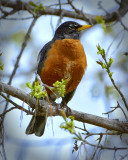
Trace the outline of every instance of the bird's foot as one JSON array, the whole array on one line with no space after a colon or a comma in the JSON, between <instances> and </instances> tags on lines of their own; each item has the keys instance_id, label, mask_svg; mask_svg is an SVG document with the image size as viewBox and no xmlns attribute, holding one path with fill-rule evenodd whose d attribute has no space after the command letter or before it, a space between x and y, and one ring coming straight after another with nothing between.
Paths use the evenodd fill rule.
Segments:
<instances>
[{"instance_id":1,"label":"bird's foot","mask_svg":"<svg viewBox=\"0 0 128 160\"><path fill-rule=\"evenodd\" d=\"M62 101L60 105L60 108L65 109L66 109L66 115L71 113L71 109L68 107L66 102L64 101Z\"/></svg>"}]
</instances>

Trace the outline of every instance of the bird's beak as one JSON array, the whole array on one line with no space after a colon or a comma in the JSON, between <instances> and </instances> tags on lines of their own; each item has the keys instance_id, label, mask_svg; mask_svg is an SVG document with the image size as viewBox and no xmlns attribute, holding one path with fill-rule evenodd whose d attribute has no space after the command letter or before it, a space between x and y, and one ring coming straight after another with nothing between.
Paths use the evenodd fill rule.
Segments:
<instances>
[{"instance_id":1,"label":"bird's beak","mask_svg":"<svg viewBox=\"0 0 128 160\"><path fill-rule=\"evenodd\" d=\"M83 25L76 30L81 31L89 28L93 26L90 25Z\"/></svg>"}]
</instances>

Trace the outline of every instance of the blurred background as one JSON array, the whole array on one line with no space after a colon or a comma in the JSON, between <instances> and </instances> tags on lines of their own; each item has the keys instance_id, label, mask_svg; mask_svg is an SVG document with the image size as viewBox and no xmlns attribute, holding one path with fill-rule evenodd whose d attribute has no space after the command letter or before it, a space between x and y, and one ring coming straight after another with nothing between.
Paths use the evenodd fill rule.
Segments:
<instances>
[{"instance_id":1,"label":"blurred background","mask_svg":"<svg viewBox=\"0 0 128 160\"><path fill-rule=\"evenodd\" d=\"M90 29L81 33L81 43L83 44L87 58L88 65L83 78L77 89L73 98L68 105L71 109L107 118L107 115L102 114L111 110L111 107L115 107L118 101L125 111L126 112L124 105L119 95L113 86L105 70L104 70L95 62L100 59L102 60L101 56L97 54L97 47L98 43L107 53L107 58L112 57L114 61L111 68L115 82L122 92L128 101L128 58L125 54L128 50L128 31L124 29L120 22L114 22L106 25L104 30L100 24L96 24ZM6 155L8 160L50 160L54 159L59 160L89 159L95 149L87 145L83 147L79 151L76 151L72 154L74 143L73 136L69 133L60 128L60 124L64 121L62 117L50 117L47 119L47 123L43 137L37 137L34 135L26 135L25 130L32 116L30 116L17 109L18 110L13 110L6 115L4 123L5 135L5 145ZM26 86L26 82L34 82L37 65L37 61L38 53L47 42L51 40L58 25L66 21L75 21L83 25L88 23L84 21L76 19L63 17L61 20L60 17L52 15L44 15L39 17L34 25L25 49L20 60L19 65L11 85L29 93L30 91ZM25 35L32 21L31 15L26 11L20 11L12 15L5 19L0 19L0 53L2 53L1 60L4 65L4 70L0 72L0 80L6 83L8 83L11 74L13 70L18 56L20 52L22 43ZM105 11L111 13L119 7L117 2L113 0L102 0L101 3L104 9L98 7L99 0L74 0L73 3L76 8L81 10L86 13L93 15L106 15ZM103 140L102 144L113 146L127 146L128 143L126 134L121 141L117 136L114 137L108 136L107 141ZM35 1L33 0L34 3L42 3L44 7L53 5L52 8L60 8L57 4L59 0L51 0ZM125 120L124 116L119 108L108 115L112 119L116 119ZM107 150L100 153L100 159L104 160L106 159L113 160L114 151L109 151ZM105 129L91 125L85 124L87 129L91 132L98 132L105 131ZM28 105L17 99L11 97L12 100L27 109L28 109ZM0 113L3 112L6 102L0 96ZM128 27L128 13L122 18L123 24ZM89 139L89 141L95 144L98 137L94 136ZM70 5L62 5L62 8L68 10L73 10ZM83 124L75 121L75 126L83 127ZM116 154L116 158L119 159L121 154L125 151L121 151ZM60 3L65 3L68 1L65 0ZM13 107L10 103L8 108ZM57 100L58 104L61 100Z\"/></svg>"}]
</instances>

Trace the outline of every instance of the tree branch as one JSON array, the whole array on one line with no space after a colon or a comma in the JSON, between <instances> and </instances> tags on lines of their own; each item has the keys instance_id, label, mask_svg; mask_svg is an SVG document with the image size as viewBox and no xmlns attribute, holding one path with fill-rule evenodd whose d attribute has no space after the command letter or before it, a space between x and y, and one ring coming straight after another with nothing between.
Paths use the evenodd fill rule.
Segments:
<instances>
[{"instance_id":1,"label":"tree branch","mask_svg":"<svg viewBox=\"0 0 128 160\"><path fill-rule=\"evenodd\" d=\"M3 94L1 92L0 95L10 103L16 107L13 107L7 110L1 114L0 113L0 117L4 115L8 112L9 112L14 109L18 109L23 111L27 113L28 115L31 114L29 115L34 115L34 113L30 111L29 111L21 106L14 102Z\"/></svg>"},{"instance_id":2,"label":"tree branch","mask_svg":"<svg viewBox=\"0 0 128 160\"><path fill-rule=\"evenodd\" d=\"M105 128L109 130L114 130L123 133L128 133L128 123L122 121L109 119L93 115L81 112L75 111L76 110L71 110L70 114L69 111L66 116L74 116L75 118L75 120L82 122L87 123L101 127ZM35 108L36 104L36 99L32 98L31 97L29 94L27 94L23 91L12 86L6 84L2 82L0 82L0 92L2 92L6 93L23 101L29 105L30 107ZM60 105L54 102L52 105L52 110L51 107L51 105L47 104L49 103L44 100L41 100L40 102L41 108L41 112L37 114L43 115L43 111L44 112L48 111L48 116L61 116L63 110L60 107ZM51 114L51 109L52 111L52 113Z\"/></svg>"},{"instance_id":3,"label":"tree branch","mask_svg":"<svg viewBox=\"0 0 128 160\"><path fill-rule=\"evenodd\" d=\"M119 13L121 18L122 17L128 12L128 5L127 0L121 0L121 2L119 8L115 11L111 12L113 13L107 14L103 17L103 18L105 22L109 22L118 21L119 19L118 15ZM77 9L77 11L79 11L79 14L73 11L65 10L66 9L61 9L61 14L62 12L64 17L68 17L72 18L79 19L83 20L89 23L91 19L92 24L96 24L97 23L96 20L96 15L93 15L81 12L81 11ZM4 7L8 7L13 8L13 9L18 11L23 10L27 10L28 12L33 11L34 13L34 10L32 6L27 2L21 1L15 1L1 0L1 5ZM51 15L60 16L60 9L51 8L46 6L44 10L40 10L37 12L41 15ZM84 17L83 15L84 14Z\"/></svg>"}]
</instances>

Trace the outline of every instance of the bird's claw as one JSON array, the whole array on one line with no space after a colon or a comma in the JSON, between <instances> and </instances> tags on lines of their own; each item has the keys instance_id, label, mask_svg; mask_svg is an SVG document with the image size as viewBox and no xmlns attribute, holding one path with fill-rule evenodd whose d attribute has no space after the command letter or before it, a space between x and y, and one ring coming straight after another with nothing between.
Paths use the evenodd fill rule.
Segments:
<instances>
[{"instance_id":1,"label":"bird's claw","mask_svg":"<svg viewBox=\"0 0 128 160\"><path fill-rule=\"evenodd\" d=\"M65 109L66 109L66 115L70 113L71 113L71 109L67 106L67 102L66 104L63 100L60 105L60 108Z\"/></svg>"}]
</instances>

